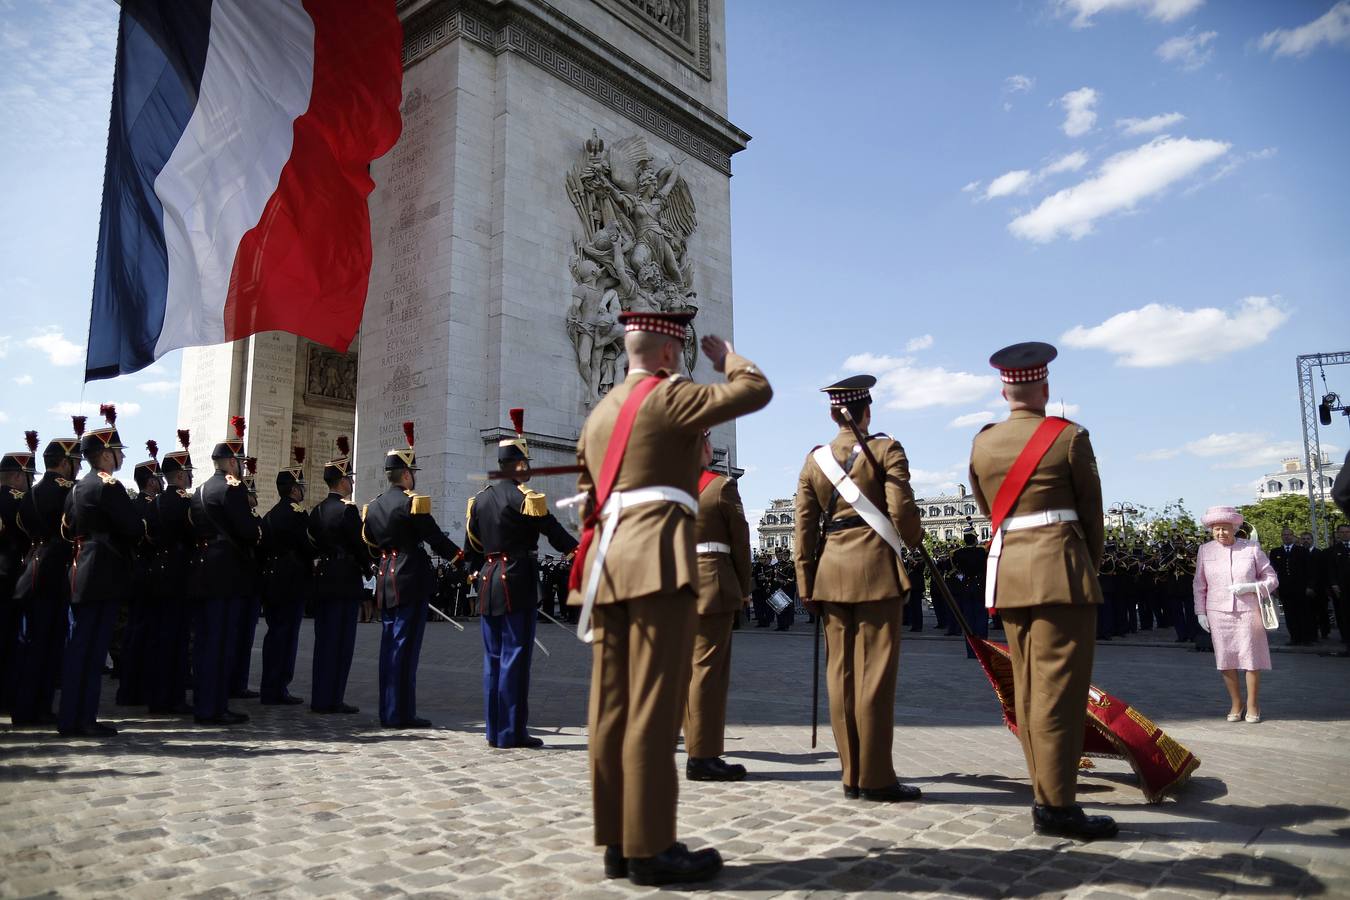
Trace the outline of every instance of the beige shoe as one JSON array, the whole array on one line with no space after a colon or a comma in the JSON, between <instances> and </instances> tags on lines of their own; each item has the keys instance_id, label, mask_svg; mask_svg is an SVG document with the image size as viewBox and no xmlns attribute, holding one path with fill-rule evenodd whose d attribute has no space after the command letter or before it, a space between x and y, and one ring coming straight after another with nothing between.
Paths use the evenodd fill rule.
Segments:
<instances>
[{"instance_id":1,"label":"beige shoe","mask_svg":"<svg viewBox=\"0 0 1350 900\"><path fill-rule=\"evenodd\" d=\"M1245 717L1245 722L1249 724L1256 724L1262 722L1262 717L1259 713L1254 715L1248 713Z\"/></svg>"},{"instance_id":2,"label":"beige shoe","mask_svg":"<svg viewBox=\"0 0 1350 900\"><path fill-rule=\"evenodd\" d=\"M1226 717L1226 722L1235 723L1241 721L1244 714L1241 710L1237 713L1229 713Z\"/></svg>"}]
</instances>

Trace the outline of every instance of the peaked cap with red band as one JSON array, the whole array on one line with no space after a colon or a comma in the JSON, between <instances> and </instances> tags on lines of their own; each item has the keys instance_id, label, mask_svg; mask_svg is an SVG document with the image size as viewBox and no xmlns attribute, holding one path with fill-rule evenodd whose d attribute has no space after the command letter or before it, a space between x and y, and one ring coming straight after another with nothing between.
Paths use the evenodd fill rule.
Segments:
<instances>
[{"instance_id":1,"label":"peaked cap with red band","mask_svg":"<svg viewBox=\"0 0 1350 900\"><path fill-rule=\"evenodd\" d=\"M617 321L624 326L625 332L646 332L659 334L684 341L687 334L687 328L696 315L696 311L682 311L680 312L625 312L618 314Z\"/></svg>"},{"instance_id":2,"label":"peaked cap with red band","mask_svg":"<svg viewBox=\"0 0 1350 900\"><path fill-rule=\"evenodd\" d=\"M1031 383L1047 380L1048 376L1048 364L1058 356L1055 346L1042 342L1023 342L1006 347L993 354L990 358L990 364L1000 372L1001 381L1008 384Z\"/></svg>"}]
</instances>

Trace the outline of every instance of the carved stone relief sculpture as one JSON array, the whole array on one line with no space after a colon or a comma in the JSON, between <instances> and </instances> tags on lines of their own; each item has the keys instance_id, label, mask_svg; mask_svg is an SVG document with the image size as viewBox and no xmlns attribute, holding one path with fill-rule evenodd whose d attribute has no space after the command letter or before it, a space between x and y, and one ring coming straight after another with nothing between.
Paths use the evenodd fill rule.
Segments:
<instances>
[{"instance_id":1,"label":"carved stone relief sculpture","mask_svg":"<svg viewBox=\"0 0 1350 900\"><path fill-rule=\"evenodd\" d=\"M566 191L580 219L581 233L574 237L574 250L569 265L574 282L566 315L566 330L575 350L587 407L596 403L622 375L623 333L616 316L623 311L697 311L698 299L693 287L693 262L687 259L687 241L698 225L691 190L679 171L685 159L657 160L643 136L627 137L609 148L594 130L566 179ZM696 352L696 336L691 326L685 342L685 365L692 373Z\"/></svg>"},{"instance_id":2,"label":"carved stone relief sculpture","mask_svg":"<svg viewBox=\"0 0 1350 900\"><path fill-rule=\"evenodd\" d=\"M338 353L320 345L311 343L308 347L304 395L307 402L323 405L354 406L356 399L357 373L357 362L355 353Z\"/></svg>"}]
</instances>

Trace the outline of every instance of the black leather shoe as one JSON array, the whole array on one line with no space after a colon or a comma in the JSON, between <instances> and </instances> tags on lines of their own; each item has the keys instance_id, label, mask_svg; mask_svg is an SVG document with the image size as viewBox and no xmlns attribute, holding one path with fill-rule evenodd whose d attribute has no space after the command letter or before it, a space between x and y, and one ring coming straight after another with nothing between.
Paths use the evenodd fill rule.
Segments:
<instances>
[{"instance_id":1,"label":"black leather shoe","mask_svg":"<svg viewBox=\"0 0 1350 900\"><path fill-rule=\"evenodd\" d=\"M846 799L860 799L860 792L859 788L845 785L843 788L843 792Z\"/></svg>"},{"instance_id":2,"label":"black leather shoe","mask_svg":"<svg viewBox=\"0 0 1350 900\"><path fill-rule=\"evenodd\" d=\"M85 736L96 737L111 737L117 735L118 731L115 727L97 721L83 728Z\"/></svg>"},{"instance_id":3,"label":"black leather shoe","mask_svg":"<svg viewBox=\"0 0 1350 900\"><path fill-rule=\"evenodd\" d=\"M897 782L890 787L874 789L866 788L861 788L859 792L861 799L876 802L888 802L886 803L918 801L922 795L919 788Z\"/></svg>"},{"instance_id":4,"label":"black leather shoe","mask_svg":"<svg viewBox=\"0 0 1350 900\"><path fill-rule=\"evenodd\" d=\"M402 727L407 728L420 728L424 729L433 727L432 723L430 720L423 718L413 718L403 723Z\"/></svg>"},{"instance_id":5,"label":"black leather shoe","mask_svg":"<svg viewBox=\"0 0 1350 900\"><path fill-rule=\"evenodd\" d=\"M350 705L344 703L340 703L329 711L339 714L355 714L360 712L358 707Z\"/></svg>"},{"instance_id":6,"label":"black leather shoe","mask_svg":"<svg viewBox=\"0 0 1350 900\"><path fill-rule=\"evenodd\" d=\"M528 735L514 745L515 748L528 749L537 749L544 747L544 741L536 736Z\"/></svg>"},{"instance_id":7,"label":"black leather shoe","mask_svg":"<svg viewBox=\"0 0 1350 900\"><path fill-rule=\"evenodd\" d=\"M629 858L628 863L628 876L631 883L646 886L706 881L716 876L722 868L723 861L716 849L708 848L691 853L682 843L676 843L662 853L649 858Z\"/></svg>"},{"instance_id":8,"label":"black leather shoe","mask_svg":"<svg viewBox=\"0 0 1350 900\"><path fill-rule=\"evenodd\" d=\"M224 724L230 725L241 724L248 722L250 718L247 714L239 713L227 709L220 717Z\"/></svg>"},{"instance_id":9,"label":"black leather shoe","mask_svg":"<svg viewBox=\"0 0 1350 900\"><path fill-rule=\"evenodd\" d=\"M299 705L304 703L303 699L288 694L276 699L261 699L261 705Z\"/></svg>"},{"instance_id":10,"label":"black leather shoe","mask_svg":"<svg viewBox=\"0 0 1350 900\"><path fill-rule=\"evenodd\" d=\"M79 726L72 728L59 728L58 726L57 733L63 737L80 737L87 736L85 730Z\"/></svg>"},{"instance_id":11,"label":"black leather shoe","mask_svg":"<svg viewBox=\"0 0 1350 900\"><path fill-rule=\"evenodd\" d=\"M686 778L691 781L724 781L729 782L740 781L746 777L747 771L743 765L726 763L721 757L701 758L690 757L687 761L686 768Z\"/></svg>"},{"instance_id":12,"label":"black leather shoe","mask_svg":"<svg viewBox=\"0 0 1350 900\"><path fill-rule=\"evenodd\" d=\"M1087 816L1080 805L1075 804L1068 807L1054 807L1036 804L1033 808L1033 826L1036 833L1040 834L1072 838L1087 841L1115 837L1118 832L1118 825L1111 817L1103 815Z\"/></svg>"},{"instance_id":13,"label":"black leather shoe","mask_svg":"<svg viewBox=\"0 0 1350 900\"><path fill-rule=\"evenodd\" d=\"M605 877L613 879L627 877L629 873L628 860L623 856L621 847L612 845L606 847L604 855L604 869Z\"/></svg>"},{"instance_id":14,"label":"black leather shoe","mask_svg":"<svg viewBox=\"0 0 1350 900\"><path fill-rule=\"evenodd\" d=\"M230 699L256 699L260 697L259 692L247 689L241 692L232 692L229 696Z\"/></svg>"}]
</instances>

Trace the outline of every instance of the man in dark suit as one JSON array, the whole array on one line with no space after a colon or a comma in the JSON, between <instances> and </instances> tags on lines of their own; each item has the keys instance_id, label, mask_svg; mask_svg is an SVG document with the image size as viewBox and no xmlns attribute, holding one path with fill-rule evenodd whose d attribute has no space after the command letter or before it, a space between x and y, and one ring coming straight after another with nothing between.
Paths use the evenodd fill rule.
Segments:
<instances>
[{"instance_id":1,"label":"man in dark suit","mask_svg":"<svg viewBox=\"0 0 1350 900\"><path fill-rule=\"evenodd\" d=\"M977 637L987 638L989 617L985 604L985 578L988 554L984 547L979 546L977 537L972 527L968 526L963 535L963 545L952 553L952 563L959 592L953 592L963 616ZM975 659L974 650L967 644L966 649L967 658Z\"/></svg>"},{"instance_id":2,"label":"man in dark suit","mask_svg":"<svg viewBox=\"0 0 1350 900\"><path fill-rule=\"evenodd\" d=\"M20 499L15 522L28 539L29 547L14 591L21 617L18 657L19 666L12 721L18 726L55 723L53 704L69 628L68 613L70 586L68 571L74 548L59 528L66 501L80 467L80 439L84 431L85 416L72 417L77 437L53 439L43 450L44 476Z\"/></svg>"},{"instance_id":3,"label":"man in dark suit","mask_svg":"<svg viewBox=\"0 0 1350 900\"><path fill-rule=\"evenodd\" d=\"M303 462L305 455L304 447L294 447L295 464L281 470L275 478L279 500L264 517L264 529L267 539L262 588L263 611L268 627L263 644L260 694L263 705L297 705L304 701L290 694L288 688L293 678L301 625L311 586L311 567L314 545L308 529L308 517L302 505L305 495Z\"/></svg>"},{"instance_id":4,"label":"man in dark suit","mask_svg":"<svg viewBox=\"0 0 1350 900\"><path fill-rule=\"evenodd\" d=\"M230 710L227 704L231 676L232 654L236 648L240 617L250 588L253 553L261 539L261 522L249 505L247 489L239 475L244 448L244 419L235 415L231 420L236 436L216 444L211 453L216 472L192 495L190 514L200 552L195 574L196 602L194 621L194 716L198 724L233 725L248 721L248 715Z\"/></svg>"},{"instance_id":5,"label":"man in dark suit","mask_svg":"<svg viewBox=\"0 0 1350 900\"><path fill-rule=\"evenodd\" d=\"M379 554L375 599L383 617L379 673L381 725L387 728L423 728L432 726L428 719L416 717L416 674L430 597L435 587L433 569L423 543L442 558L457 563L464 554L441 530L431 513L431 498L414 493L417 469L414 448L413 422L403 423L408 447L389 450L384 463L389 487L362 511L364 540Z\"/></svg>"},{"instance_id":6,"label":"man in dark suit","mask_svg":"<svg viewBox=\"0 0 1350 900\"><path fill-rule=\"evenodd\" d=\"M1317 624L1311 602L1312 582L1311 558L1308 549L1299 544L1292 529L1287 527L1282 530L1282 543L1269 552L1270 561L1279 579L1279 595L1285 614L1290 636L1290 643L1294 645L1306 645L1316 642Z\"/></svg>"},{"instance_id":7,"label":"man in dark suit","mask_svg":"<svg viewBox=\"0 0 1350 900\"><path fill-rule=\"evenodd\" d=\"M363 581L370 569L371 557L362 538L360 513L350 499L353 489L349 441L345 435L336 440L338 455L324 466L323 477L330 493L309 513L309 531L314 541L317 560L313 585L315 638L313 655L311 711L321 714L355 714L360 709L343 701L353 655L357 621L365 592Z\"/></svg>"},{"instance_id":8,"label":"man in dark suit","mask_svg":"<svg viewBox=\"0 0 1350 900\"><path fill-rule=\"evenodd\" d=\"M84 434L80 450L92 469L68 494L61 526L76 545L71 571L70 630L62 667L62 690L57 722L58 732L64 736L108 737L116 734L116 728L97 721L103 665L107 654L118 606L131 589L134 547L145 536L145 526L127 490L112 474L122 466L124 449L115 427L116 412L111 404L101 407L108 426Z\"/></svg>"},{"instance_id":9,"label":"man in dark suit","mask_svg":"<svg viewBox=\"0 0 1350 900\"><path fill-rule=\"evenodd\" d=\"M13 707L18 669L17 655L21 622L21 614L14 598L15 588L29 544L27 537L17 524L18 508L25 494L31 490L38 439L37 431L29 431L25 434L29 452L12 452L0 457L0 711L10 711Z\"/></svg>"},{"instance_id":10,"label":"man in dark suit","mask_svg":"<svg viewBox=\"0 0 1350 900\"><path fill-rule=\"evenodd\" d=\"M1342 524L1336 528L1334 543L1323 552L1325 558L1324 569L1327 588L1333 600L1336 621L1342 641L1350 652L1350 525Z\"/></svg>"},{"instance_id":11,"label":"man in dark suit","mask_svg":"<svg viewBox=\"0 0 1350 900\"><path fill-rule=\"evenodd\" d=\"M189 685L192 609L189 576L197 550L190 512L193 463L189 454L190 432L180 428L177 432L181 450L166 453L159 469L168 484L156 499L159 532L155 547L159 563L152 581L153 611L150 624L147 703L152 714L185 715L193 712L193 707L186 702L186 692Z\"/></svg>"}]
</instances>

